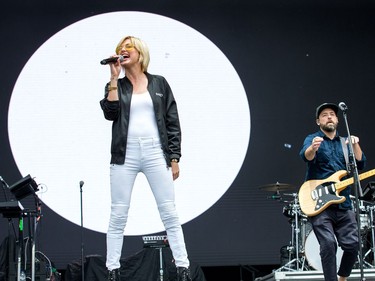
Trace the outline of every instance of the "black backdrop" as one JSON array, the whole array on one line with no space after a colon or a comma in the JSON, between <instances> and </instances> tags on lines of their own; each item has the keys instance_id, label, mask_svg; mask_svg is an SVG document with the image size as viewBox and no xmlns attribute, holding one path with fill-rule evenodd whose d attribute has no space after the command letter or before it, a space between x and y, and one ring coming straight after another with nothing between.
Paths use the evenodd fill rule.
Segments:
<instances>
[{"instance_id":1,"label":"black backdrop","mask_svg":"<svg viewBox=\"0 0 375 281\"><path fill-rule=\"evenodd\" d=\"M303 182L305 167L298 155L299 149L306 134L316 130L314 118L315 107L324 101L337 102L344 101L350 107L349 120L352 133L360 136L362 146L368 158L368 169L375 166L375 150L373 146L373 107L375 84L375 17L375 3L371 1L307 1L303 0L241 1L212 0L206 1L119 1L115 0L97 1L58 0L54 1L36 0L20 1L1 1L0 8L1 61L0 126L0 175L10 184L21 178L10 150L7 129L7 112L10 97L17 78L26 62L39 47L54 34L72 23L91 16L114 11L143 11L166 16L184 23L197 30L219 47L235 67L248 94L251 117L251 136L245 161L240 172L229 190L213 207L197 218L183 225L190 258L203 266L279 264L279 249L290 242L290 226L282 211L284 204L267 198L270 194L257 187L278 181L288 183L298 187ZM67 263L80 257L80 227L65 220L44 205L43 218L38 235L37 248L49 257L60 268L65 268ZM84 230L85 254L105 254L105 234ZM142 248L140 237L127 237L127 248L123 256L129 256ZM0 240L9 234L8 220L0 219ZM285 148L284 143L290 144L291 148ZM5 201L1 192L0 201ZM345 131L341 123L340 131Z\"/></svg>"}]
</instances>

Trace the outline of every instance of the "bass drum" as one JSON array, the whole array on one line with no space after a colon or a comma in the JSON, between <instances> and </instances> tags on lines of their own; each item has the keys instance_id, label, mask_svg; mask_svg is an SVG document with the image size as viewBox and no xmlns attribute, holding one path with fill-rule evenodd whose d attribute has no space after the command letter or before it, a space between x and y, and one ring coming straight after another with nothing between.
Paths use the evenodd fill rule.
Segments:
<instances>
[{"instance_id":1,"label":"bass drum","mask_svg":"<svg viewBox=\"0 0 375 281\"><path fill-rule=\"evenodd\" d=\"M305 242L305 253L306 259L309 265L316 270L320 270L321 271L323 270L320 255L320 246L316 237L316 236L312 230L308 235ZM336 258L337 268L339 268L341 260L343 254L343 250L339 246L337 249Z\"/></svg>"}]
</instances>

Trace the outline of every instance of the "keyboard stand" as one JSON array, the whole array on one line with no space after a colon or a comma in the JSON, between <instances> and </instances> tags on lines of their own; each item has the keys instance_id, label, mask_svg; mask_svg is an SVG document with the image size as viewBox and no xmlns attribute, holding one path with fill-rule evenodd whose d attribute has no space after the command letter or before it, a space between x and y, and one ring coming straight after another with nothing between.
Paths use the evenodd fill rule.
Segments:
<instances>
[{"instance_id":1,"label":"keyboard stand","mask_svg":"<svg viewBox=\"0 0 375 281\"><path fill-rule=\"evenodd\" d=\"M163 248L169 247L167 236L163 235L161 236L144 236L142 237L144 244L144 248L154 248L154 249L159 251L159 279L156 281L163 281L164 279L163 259Z\"/></svg>"}]
</instances>

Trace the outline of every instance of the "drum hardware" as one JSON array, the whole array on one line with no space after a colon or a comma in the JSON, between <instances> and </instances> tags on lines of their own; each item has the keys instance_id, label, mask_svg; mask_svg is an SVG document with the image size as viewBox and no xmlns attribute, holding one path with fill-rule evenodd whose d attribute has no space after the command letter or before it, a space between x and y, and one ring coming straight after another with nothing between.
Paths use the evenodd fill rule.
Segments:
<instances>
[{"instance_id":1,"label":"drum hardware","mask_svg":"<svg viewBox=\"0 0 375 281\"><path fill-rule=\"evenodd\" d=\"M308 269L304 253L304 238L306 234L306 226L307 220L304 216L303 218L298 200L298 196L298 193L288 194L294 197L293 201L287 206L282 210L287 210L287 216L291 218L290 222L292 230L291 234L292 238L290 244L287 248L287 250L289 253L289 261L285 265L274 271L299 271Z\"/></svg>"},{"instance_id":2,"label":"drum hardware","mask_svg":"<svg viewBox=\"0 0 375 281\"><path fill-rule=\"evenodd\" d=\"M374 213L375 207L373 202L363 200L359 200L359 205L358 209L359 211L359 215L358 228L360 229L361 237L361 249L365 252L362 257L362 263L363 267L368 268L375 268L375 241L374 218ZM354 267L358 268L360 261L358 257L358 260ZM354 210L358 210L355 204L353 205Z\"/></svg>"},{"instance_id":3,"label":"drum hardware","mask_svg":"<svg viewBox=\"0 0 375 281\"><path fill-rule=\"evenodd\" d=\"M302 212L299 204L298 201L296 205L295 200L296 193L285 193L282 195L286 196L290 196L294 198L293 199L292 201L283 201L283 202L288 204L283 207L283 213L285 217L291 218L290 223L294 223L295 213L296 211L297 213L299 218L305 217L305 216Z\"/></svg>"},{"instance_id":4,"label":"drum hardware","mask_svg":"<svg viewBox=\"0 0 375 281\"><path fill-rule=\"evenodd\" d=\"M282 201L282 194L281 196L280 191L276 190L278 191L274 192L274 194L270 196L267 196L267 199L277 200L278 201Z\"/></svg>"},{"instance_id":5,"label":"drum hardware","mask_svg":"<svg viewBox=\"0 0 375 281\"><path fill-rule=\"evenodd\" d=\"M363 261L364 265L368 268L374 268L375 266L375 240L374 219L374 214L375 206L373 205L367 205L365 208L365 212L361 214L359 226L364 234L365 236L370 230L370 243L369 248L363 256ZM364 245L361 246L364 247ZM364 240L366 239L361 239Z\"/></svg>"}]
</instances>

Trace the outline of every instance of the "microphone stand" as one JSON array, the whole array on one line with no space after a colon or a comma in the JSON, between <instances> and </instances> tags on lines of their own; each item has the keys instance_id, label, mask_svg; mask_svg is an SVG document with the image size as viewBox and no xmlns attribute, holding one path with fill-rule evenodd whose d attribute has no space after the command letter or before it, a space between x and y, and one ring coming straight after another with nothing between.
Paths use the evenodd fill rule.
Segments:
<instances>
[{"instance_id":1,"label":"microphone stand","mask_svg":"<svg viewBox=\"0 0 375 281\"><path fill-rule=\"evenodd\" d=\"M349 171L353 176L354 182L353 182L355 194L356 215L358 227L357 228L359 243L359 261L361 281L367 280L364 278L363 267L363 262L362 243L362 239L360 227L360 218L359 201L359 197L363 197L363 194L360 182L359 175L354 154L353 145L351 136L348 124L347 115L347 107L344 103L340 103L339 106L343 113L345 123L348 136L348 142L349 146L348 151L348 167Z\"/></svg>"},{"instance_id":2,"label":"microphone stand","mask_svg":"<svg viewBox=\"0 0 375 281\"><path fill-rule=\"evenodd\" d=\"M84 182L82 181L80 181L80 203L81 221L81 271L82 281L86 280L85 279L84 262L84 241L83 236L84 238L83 231L83 205L82 192L83 192L82 188L84 184Z\"/></svg>"},{"instance_id":3,"label":"microphone stand","mask_svg":"<svg viewBox=\"0 0 375 281\"><path fill-rule=\"evenodd\" d=\"M31 265L31 281L35 281L36 280L35 275L36 270L35 265L36 261L35 254L35 247L37 235L37 230L38 224L41 219L42 215L42 205L40 199L35 193L34 197L36 210L34 216L33 227L31 227L31 223L29 219L29 228L30 238L32 247L31 252L31 260L32 258Z\"/></svg>"}]
</instances>

